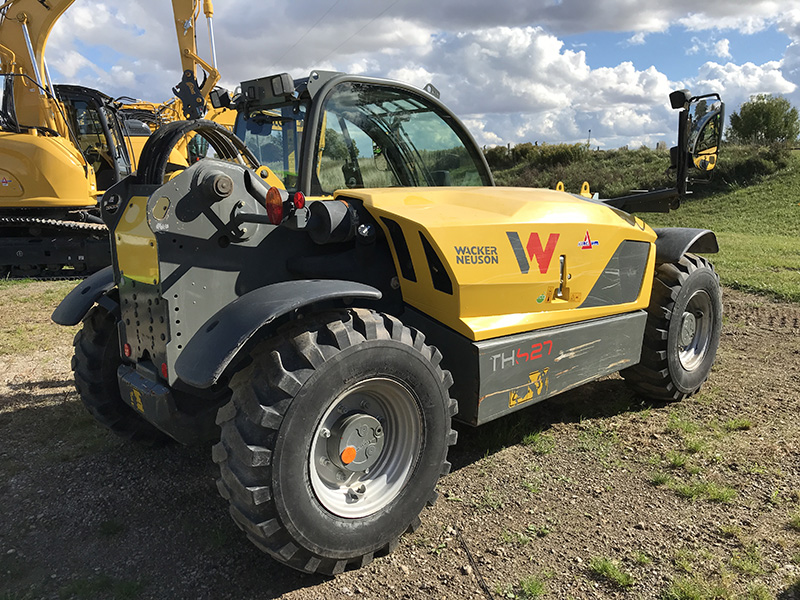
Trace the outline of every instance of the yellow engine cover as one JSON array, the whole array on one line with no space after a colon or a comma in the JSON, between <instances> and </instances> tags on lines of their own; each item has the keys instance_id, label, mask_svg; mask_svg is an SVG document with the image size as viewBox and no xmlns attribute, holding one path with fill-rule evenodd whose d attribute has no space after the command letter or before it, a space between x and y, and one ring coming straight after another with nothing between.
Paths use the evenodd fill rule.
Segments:
<instances>
[{"instance_id":1,"label":"yellow engine cover","mask_svg":"<svg viewBox=\"0 0 800 600\"><path fill-rule=\"evenodd\" d=\"M551 190L516 188L409 188L353 190L341 191L336 197L360 199L392 240L388 220L400 225L414 268L414 280L404 276L396 243L391 244L405 302L475 341L637 310L648 306L655 259L655 233L642 221L595 200ZM639 282L630 301L599 306L586 300L603 282L600 277L619 275L619 271L634 268L619 256L623 242L635 242L641 259L636 276ZM452 294L435 287L423 239L434 249L452 283Z\"/></svg>"},{"instance_id":2,"label":"yellow engine cover","mask_svg":"<svg viewBox=\"0 0 800 600\"><path fill-rule=\"evenodd\" d=\"M0 208L76 208L96 205L96 185L95 174L91 167L84 167L71 145L62 138L41 136L28 133L13 133L1 132L0 137Z\"/></svg>"}]
</instances>

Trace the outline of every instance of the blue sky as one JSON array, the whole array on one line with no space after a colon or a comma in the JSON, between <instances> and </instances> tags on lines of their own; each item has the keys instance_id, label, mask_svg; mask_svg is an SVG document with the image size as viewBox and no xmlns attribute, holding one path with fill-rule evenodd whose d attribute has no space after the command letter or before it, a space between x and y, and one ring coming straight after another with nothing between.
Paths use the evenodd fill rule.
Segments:
<instances>
[{"instance_id":1,"label":"blue sky","mask_svg":"<svg viewBox=\"0 0 800 600\"><path fill-rule=\"evenodd\" d=\"M732 112L755 93L783 94L800 107L800 1L745 0L699 3L688 0L492 0L259 0L217 0L214 21L218 57L224 85L232 89L242 80L285 71L299 78L315 68L346 71L403 80L422 87L430 81L442 92L442 99L466 122L481 145L533 142L584 142L592 129L592 144L607 148L674 143L675 117L666 99L672 89L688 88L696 93L719 92ZM124 3L90 0L77 0L58 23L48 44L47 57L55 81L95 87L113 96L126 95L157 101L168 98L181 73L170 4L161 0L130 0ZM206 25L201 17L198 38L202 55L208 57Z\"/></svg>"}]
</instances>

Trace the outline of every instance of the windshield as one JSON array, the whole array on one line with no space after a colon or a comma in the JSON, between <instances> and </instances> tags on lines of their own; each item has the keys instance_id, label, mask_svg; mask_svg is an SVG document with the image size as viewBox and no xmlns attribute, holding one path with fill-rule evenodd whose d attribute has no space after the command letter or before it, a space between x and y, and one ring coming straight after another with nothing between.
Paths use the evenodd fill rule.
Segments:
<instances>
[{"instance_id":1,"label":"windshield","mask_svg":"<svg viewBox=\"0 0 800 600\"><path fill-rule=\"evenodd\" d=\"M316 180L322 193L329 194L336 190L346 188L416 186L470 186L491 185L490 180L473 144L454 118L421 95L398 87L356 82L347 82L336 86L326 99L321 125L317 133Z\"/></svg>"},{"instance_id":2,"label":"windshield","mask_svg":"<svg viewBox=\"0 0 800 600\"><path fill-rule=\"evenodd\" d=\"M297 183L298 164L305 114L305 107L297 102L291 105L255 111L245 115L239 113L235 127L235 133L253 153L261 165L266 166L282 180L288 191L296 191Z\"/></svg>"}]
</instances>

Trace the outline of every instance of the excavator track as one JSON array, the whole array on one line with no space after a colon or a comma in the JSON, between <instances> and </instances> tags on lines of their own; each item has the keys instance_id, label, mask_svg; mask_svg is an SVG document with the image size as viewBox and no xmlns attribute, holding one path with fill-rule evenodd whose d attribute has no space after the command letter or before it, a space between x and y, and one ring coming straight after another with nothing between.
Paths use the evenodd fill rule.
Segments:
<instances>
[{"instance_id":1,"label":"excavator track","mask_svg":"<svg viewBox=\"0 0 800 600\"><path fill-rule=\"evenodd\" d=\"M103 223L22 216L0 216L0 278L65 279L80 279L110 264L111 259L107 228Z\"/></svg>"}]
</instances>

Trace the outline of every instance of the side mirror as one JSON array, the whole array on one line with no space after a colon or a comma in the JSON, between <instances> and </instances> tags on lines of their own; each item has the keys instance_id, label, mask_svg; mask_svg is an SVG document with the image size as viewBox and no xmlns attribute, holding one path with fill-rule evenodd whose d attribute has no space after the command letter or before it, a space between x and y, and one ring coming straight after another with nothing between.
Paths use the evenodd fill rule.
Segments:
<instances>
[{"instance_id":1,"label":"side mirror","mask_svg":"<svg viewBox=\"0 0 800 600\"><path fill-rule=\"evenodd\" d=\"M717 162L724 122L724 103L718 98L701 97L693 99L689 112L689 133L687 143L687 152L695 168L701 171L707 172L713 170Z\"/></svg>"},{"instance_id":2,"label":"side mirror","mask_svg":"<svg viewBox=\"0 0 800 600\"><path fill-rule=\"evenodd\" d=\"M232 103L229 91L219 87L215 87L209 94L209 99L213 108L217 109L224 108L230 108Z\"/></svg>"},{"instance_id":3,"label":"side mirror","mask_svg":"<svg viewBox=\"0 0 800 600\"><path fill-rule=\"evenodd\" d=\"M295 91L294 82L291 76L287 73L270 76L248 81L242 82L241 87L244 95L247 101L256 105L269 105L273 103L282 101L286 98L291 96Z\"/></svg>"}]
</instances>

